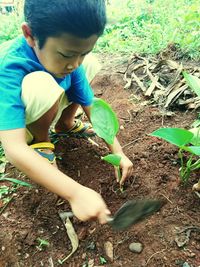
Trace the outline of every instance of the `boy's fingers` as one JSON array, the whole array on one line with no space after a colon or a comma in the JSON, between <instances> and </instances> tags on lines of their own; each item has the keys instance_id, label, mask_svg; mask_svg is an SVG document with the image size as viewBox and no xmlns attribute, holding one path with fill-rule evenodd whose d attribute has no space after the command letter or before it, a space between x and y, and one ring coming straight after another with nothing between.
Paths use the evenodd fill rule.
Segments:
<instances>
[{"instance_id":1,"label":"boy's fingers","mask_svg":"<svg viewBox=\"0 0 200 267\"><path fill-rule=\"evenodd\" d=\"M104 224L108 222L108 218L111 213L108 209L104 210L103 212L99 213L98 219L100 224Z\"/></svg>"},{"instance_id":2,"label":"boy's fingers","mask_svg":"<svg viewBox=\"0 0 200 267\"><path fill-rule=\"evenodd\" d=\"M120 181L120 185L123 185L125 181L128 176L128 169L126 168L125 167L122 171L122 176Z\"/></svg>"},{"instance_id":3,"label":"boy's fingers","mask_svg":"<svg viewBox=\"0 0 200 267\"><path fill-rule=\"evenodd\" d=\"M119 181L118 169L115 167L114 166L115 176L118 183Z\"/></svg>"}]
</instances>

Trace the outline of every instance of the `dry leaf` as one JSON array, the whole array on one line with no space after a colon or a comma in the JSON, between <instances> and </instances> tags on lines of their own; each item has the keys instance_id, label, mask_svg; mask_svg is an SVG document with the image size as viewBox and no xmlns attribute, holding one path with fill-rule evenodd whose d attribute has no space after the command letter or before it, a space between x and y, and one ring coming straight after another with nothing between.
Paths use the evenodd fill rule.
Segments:
<instances>
[{"instance_id":1,"label":"dry leaf","mask_svg":"<svg viewBox=\"0 0 200 267\"><path fill-rule=\"evenodd\" d=\"M62 221L63 221L67 231L67 234L70 240L72 246L72 250L70 254L63 259L58 261L60 262L58 263L62 264L68 259L72 256L77 249L79 245L79 242L78 237L70 220L69 217L65 216L66 213L59 213L59 215Z\"/></svg>"}]
</instances>

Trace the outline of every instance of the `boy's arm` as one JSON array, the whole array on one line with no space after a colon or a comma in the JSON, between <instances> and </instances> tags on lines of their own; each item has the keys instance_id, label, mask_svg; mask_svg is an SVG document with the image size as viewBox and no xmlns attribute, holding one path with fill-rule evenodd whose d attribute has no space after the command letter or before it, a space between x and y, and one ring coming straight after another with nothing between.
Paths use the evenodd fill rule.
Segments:
<instances>
[{"instance_id":1,"label":"boy's arm","mask_svg":"<svg viewBox=\"0 0 200 267\"><path fill-rule=\"evenodd\" d=\"M121 159L120 166L122 170L122 176L120 180L119 182L118 171L115 167L115 175L117 179L118 182L122 185L124 184L125 180L131 176L133 171L133 164L124 153L120 144L117 138L115 137L113 145L106 144L112 153L117 154L121 156ZM90 113L91 107L89 106L82 106L82 107L88 118L90 121Z\"/></svg>"},{"instance_id":2,"label":"boy's arm","mask_svg":"<svg viewBox=\"0 0 200 267\"><path fill-rule=\"evenodd\" d=\"M52 192L57 194L63 198L69 201L71 206L74 213L79 219L84 221L93 218L98 218L101 223L106 223L106 217L109 212L103 200L99 194L92 190L78 183L66 175L50 164L47 160L43 158L27 145L25 141L25 129L15 129L17 130L0 131L0 139L4 148L6 156L10 162L34 181L39 184L45 187Z\"/></svg>"}]
</instances>

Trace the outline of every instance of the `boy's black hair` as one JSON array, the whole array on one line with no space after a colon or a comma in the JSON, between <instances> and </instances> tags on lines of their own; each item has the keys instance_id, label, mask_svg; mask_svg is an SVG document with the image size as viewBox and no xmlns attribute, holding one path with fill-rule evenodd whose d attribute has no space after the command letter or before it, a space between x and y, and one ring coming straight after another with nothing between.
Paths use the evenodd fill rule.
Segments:
<instances>
[{"instance_id":1,"label":"boy's black hair","mask_svg":"<svg viewBox=\"0 0 200 267\"><path fill-rule=\"evenodd\" d=\"M105 0L25 0L24 8L24 12L25 20L28 24L31 30L33 36L38 39L40 49L44 46L45 42L48 37L55 37L59 36L64 33L68 33L81 38L87 38L95 34L99 36L103 33L106 23Z\"/></svg>"}]
</instances>

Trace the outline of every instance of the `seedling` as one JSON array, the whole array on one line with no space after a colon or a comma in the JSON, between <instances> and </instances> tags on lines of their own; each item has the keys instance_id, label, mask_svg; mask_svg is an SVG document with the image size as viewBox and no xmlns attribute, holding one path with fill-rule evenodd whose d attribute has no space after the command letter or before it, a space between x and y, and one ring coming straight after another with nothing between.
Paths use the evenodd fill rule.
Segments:
<instances>
[{"instance_id":1,"label":"seedling","mask_svg":"<svg viewBox=\"0 0 200 267\"><path fill-rule=\"evenodd\" d=\"M191 172L200 168L200 158L196 159L195 155L196 156L200 156L200 128L196 128L189 130L178 128L160 128L149 135L158 137L163 139L179 147L179 151L178 154L181 162L180 175L182 181L187 182L189 178ZM183 72L184 77L186 81L192 90L200 97L200 81L197 77L187 73L188 72ZM200 191L200 179L199 182L193 186L194 190ZM189 153L189 157L184 162L184 157L183 152L185 151Z\"/></svg>"},{"instance_id":2,"label":"seedling","mask_svg":"<svg viewBox=\"0 0 200 267\"><path fill-rule=\"evenodd\" d=\"M99 258L101 266L102 265L103 265L107 263L106 259L104 257L100 256Z\"/></svg>"},{"instance_id":3,"label":"seedling","mask_svg":"<svg viewBox=\"0 0 200 267\"><path fill-rule=\"evenodd\" d=\"M189 178L191 171L193 171L200 168L200 159L194 159L194 156L200 156L200 146L196 146L197 140L199 143L199 141L195 135L190 131L184 129L178 128L161 128L149 134L152 136L158 137L163 139L166 141L179 147L179 149L178 154L181 162L180 175L181 179L183 182L187 182ZM190 154L186 161L184 161L184 157L183 153L184 151L188 152Z\"/></svg>"},{"instance_id":4,"label":"seedling","mask_svg":"<svg viewBox=\"0 0 200 267\"><path fill-rule=\"evenodd\" d=\"M121 173L120 168L121 156L120 156L116 154L110 154L108 155L100 158L103 160L111 164L117 168L119 182L121 179ZM120 188L121 192L123 192L123 188L120 184Z\"/></svg>"},{"instance_id":5,"label":"seedling","mask_svg":"<svg viewBox=\"0 0 200 267\"><path fill-rule=\"evenodd\" d=\"M114 139L119 130L119 125L117 117L115 113L112 109L108 103L101 99L95 98L91 109L91 121L94 129L97 135L103 139L109 144L111 145L114 143ZM106 156L101 158L114 166L116 166L118 171L118 176L120 182L121 177L120 166L121 157L119 155L115 154L110 154ZM121 187L119 188L123 190Z\"/></svg>"},{"instance_id":6,"label":"seedling","mask_svg":"<svg viewBox=\"0 0 200 267\"><path fill-rule=\"evenodd\" d=\"M49 242L47 240L39 238L37 238L37 242L40 244L37 246L36 246L39 251L41 251L45 249L45 248L49 246Z\"/></svg>"},{"instance_id":7,"label":"seedling","mask_svg":"<svg viewBox=\"0 0 200 267\"><path fill-rule=\"evenodd\" d=\"M13 184L9 187L5 185L0 186L0 199L2 199L3 204L5 204L0 211L0 214L2 214L9 203L13 199L14 195L13 193L15 193L20 186L23 186L32 187L32 185L23 181L17 179L11 178L7 178L5 175L1 174L0 177L0 182L3 181L7 181L12 183ZM12 197L11 195L12 193Z\"/></svg>"},{"instance_id":8,"label":"seedling","mask_svg":"<svg viewBox=\"0 0 200 267\"><path fill-rule=\"evenodd\" d=\"M109 144L113 144L115 136L119 130L119 125L118 120L116 115L108 103L107 104L104 100L97 98L95 98L92 105L91 112L91 121L94 129L97 135L103 139Z\"/></svg>"}]
</instances>

